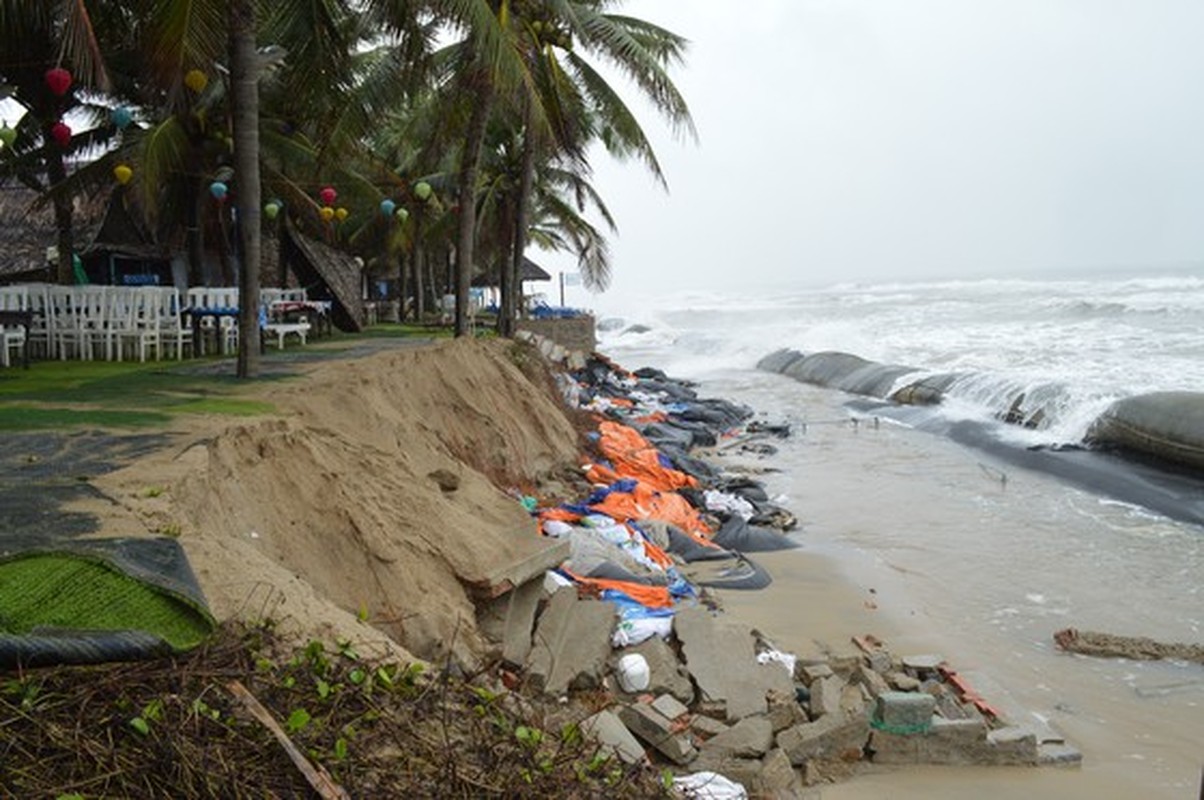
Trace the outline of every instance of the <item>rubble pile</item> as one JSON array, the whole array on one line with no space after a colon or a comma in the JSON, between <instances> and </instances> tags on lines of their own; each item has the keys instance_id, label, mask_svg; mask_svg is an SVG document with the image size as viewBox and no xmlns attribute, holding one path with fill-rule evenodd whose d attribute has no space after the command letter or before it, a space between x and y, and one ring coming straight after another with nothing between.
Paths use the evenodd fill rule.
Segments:
<instances>
[{"instance_id":1,"label":"rubble pile","mask_svg":"<svg viewBox=\"0 0 1204 800\"><path fill-rule=\"evenodd\" d=\"M714 781L749 796L787 796L807 785L848 776L859 763L1023 765L1078 762L1079 754L1033 716L1006 706L1002 689L990 687L991 703L984 699L985 677L961 675L937 656L894 657L873 635L852 638L856 649L840 654L828 647L804 659L777 649L767 637L722 615L707 587L758 588L770 579L744 553L798 546L788 531L796 525L793 515L771 501L758 481L729 474L695 457L696 448L789 435L789 427L751 420L751 410L724 401L699 399L691 386L649 369L630 374L598 355L585 358L532 338L539 350L571 371L559 377L569 403L596 414L598 454L582 467L595 490L585 501L545 507L529 503L543 533L570 542L570 557L562 566L498 599L483 615L498 640L508 684L520 684L564 703L555 721L579 723L582 731L625 762L669 765L687 796ZM692 568L718 559L726 568L698 572Z\"/></svg>"}]
</instances>

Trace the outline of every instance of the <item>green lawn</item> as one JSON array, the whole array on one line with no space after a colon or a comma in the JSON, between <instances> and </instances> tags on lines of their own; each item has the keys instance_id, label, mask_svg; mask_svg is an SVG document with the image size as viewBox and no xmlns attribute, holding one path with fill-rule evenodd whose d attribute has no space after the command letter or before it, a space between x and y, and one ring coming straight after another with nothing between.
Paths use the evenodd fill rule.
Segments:
<instances>
[{"instance_id":1,"label":"green lawn","mask_svg":"<svg viewBox=\"0 0 1204 800\"><path fill-rule=\"evenodd\" d=\"M268 381L288 380L289 375L275 372L249 382L235 379L233 357L178 361L130 362L34 361L27 371L19 366L0 370L0 431L50 429L60 430L79 427L142 428L163 426L177 416L187 414L212 414L243 416L270 413L275 408L269 403L244 397L244 389ZM436 329L394 324L375 326L360 334L335 333L332 337L314 341L306 348L291 347L282 354L269 347L263 364L270 366L274 358L306 352L334 354L362 340L388 338L429 338L447 335ZM223 368L215 374L214 366Z\"/></svg>"}]
</instances>

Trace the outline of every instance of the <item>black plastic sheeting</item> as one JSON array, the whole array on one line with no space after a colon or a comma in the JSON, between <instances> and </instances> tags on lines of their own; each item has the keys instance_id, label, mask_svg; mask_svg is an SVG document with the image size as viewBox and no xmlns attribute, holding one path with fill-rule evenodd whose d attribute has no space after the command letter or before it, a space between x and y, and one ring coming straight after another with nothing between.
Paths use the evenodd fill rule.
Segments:
<instances>
[{"instance_id":1,"label":"black plastic sheeting","mask_svg":"<svg viewBox=\"0 0 1204 800\"><path fill-rule=\"evenodd\" d=\"M769 552L799 548L800 544L789 536L778 531L751 525L740 517L734 516L723 523L719 530L712 536L711 541L724 548L742 553Z\"/></svg>"},{"instance_id":2,"label":"black plastic sheeting","mask_svg":"<svg viewBox=\"0 0 1204 800\"><path fill-rule=\"evenodd\" d=\"M184 552L176 540L168 538L141 539L137 538L57 540L50 545L44 540L26 535L4 538L2 554L25 553L69 553L103 561L128 576L164 593L174 596L205 616L209 615L206 601ZM138 630L115 631L55 630L20 635L0 634L0 668L35 667L59 664L78 664L126 661L169 655L172 647L157 636Z\"/></svg>"}]
</instances>

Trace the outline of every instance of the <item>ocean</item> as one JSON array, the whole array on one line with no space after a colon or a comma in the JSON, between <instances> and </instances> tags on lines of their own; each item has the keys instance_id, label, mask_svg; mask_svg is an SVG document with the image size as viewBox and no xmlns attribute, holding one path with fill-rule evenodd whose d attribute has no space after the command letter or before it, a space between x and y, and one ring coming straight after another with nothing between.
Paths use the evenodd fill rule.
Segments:
<instances>
[{"instance_id":1,"label":"ocean","mask_svg":"<svg viewBox=\"0 0 1204 800\"><path fill-rule=\"evenodd\" d=\"M1085 754L1079 771L910 771L907 778L870 776L823 797L958 797L971 790L993 797L1196 797L1204 763L1204 667L1193 664L1094 659L1059 653L1050 636L1065 627L1204 644L1204 526L1137 500L1172 494L1192 508L1204 503L1204 483L1120 470L1120 497L999 455L1078 446L1098 415L1119 398L1155 391L1204 391L1204 276L1187 272L1144 275L778 287L771 291L647 297L644 306L624 304L622 318L599 311L601 349L629 368L649 365L700 383L704 393L740 400L771 421L790 421L794 434L753 466L772 469L767 483L800 518L802 550L761 558L778 581L758 598L730 597L731 604L757 616L786 643L805 649L813 635L791 623L792 559L819 556L866 598L863 613L847 615L849 625L873 624L897 637L896 646L937 650L956 665L986 672L1026 708L1055 725ZM938 406L910 415L754 368L758 360L779 348L847 352L869 360L959 376ZM972 421L1004 450L967 446L944 434L955 421ZM1017 399L1043 413L1031 429L997 419Z\"/></svg>"}]
</instances>

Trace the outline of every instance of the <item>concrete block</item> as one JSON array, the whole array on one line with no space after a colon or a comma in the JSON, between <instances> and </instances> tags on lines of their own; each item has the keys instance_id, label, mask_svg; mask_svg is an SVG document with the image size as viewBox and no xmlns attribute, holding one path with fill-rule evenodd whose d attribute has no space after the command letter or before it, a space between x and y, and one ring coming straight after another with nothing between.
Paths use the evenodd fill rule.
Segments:
<instances>
[{"instance_id":1,"label":"concrete block","mask_svg":"<svg viewBox=\"0 0 1204 800\"><path fill-rule=\"evenodd\" d=\"M867 748L870 753L870 759L874 764L895 765L912 765L922 763L922 735L906 735L894 734L879 730L872 730Z\"/></svg>"},{"instance_id":2,"label":"concrete block","mask_svg":"<svg viewBox=\"0 0 1204 800\"><path fill-rule=\"evenodd\" d=\"M940 665L945 662L944 657L938 654L916 654L902 657L902 663L905 668L920 674L935 673Z\"/></svg>"},{"instance_id":3,"label":"concrete block","mask_svg":"<svg viewBox=\"0 0 1204 800\"><path fill-rule=\"evenodd\" d=\"M884 676L886 681L894 690L905 692L914 692L920 689L921 683L918 679L903 672L891 672Z\"/></svg>"},{"instance_id":4,"label":"concrete block","mask_svg":"<svg viewBox=\"0 0 1204 800\"><path fill-rule=\"evenodd\" d=\"M690 729L694 732L704 737L709 738L720 734L729 729L729 726L720 721L708 716L699 714L693 716L690 721Z\"/></svg>"},{"instance_id":5,"label":"concrete block","mask_svg":"<svg viewBox=\"0 0 1204 800\"><path fill-rule=\"evenodd\" d=\"M816 680L832 676L833 672L827 662L813 664L804 664L799 666L798 670L805 684L809 686Z\"/></svg>"},{"instance_id":6,"label":"concrete block","mask_svg":"<svg viewBox=\"0 0 1204 800\"><path fill-rule=\"evenodd\" d=\"M671 761L680 765L688 764L696 758L698 753L687 734L674 732L672 723L649 705L641 702L633 705L621 707L619 711L619 718L635 736L647 743Z\"/></svg>"},{"instance_id":7,"label":"concrete block","mask_svg":"<svg viewBox=\"0 0 1204 800\"><path fill-rule=\"evenodd\" d=\"M1020 727L1009 727L990 731L987 736L987 745L992 757L991 763L997 765L1036 765L1038 761L1038 749L1036 733L1031 729Z\"/></svg>"},{"instance_id":8,"label":"concrete block","mask_svg":"<svg viewBox=\"0 0 1204 800\"><path fill-rule=\"evenodd\" d=\"M650 680L648 692L655 695L669 694L686 705L691 705L694 700L695 691L688 674L671 646L659 637L655 636L639 644L617 650L613 653L612 666L625 654L638 654L644 657L649 666Z\"/></svg>"},{"instance_id":9,"label":"concrete block","mask_svg":"<svg viewBox=\"0 0 1204 800\"><path fill-rule=\"evenodd\" d=\"M935 707L935 699L932 695L925 693L892 692L878 695L874 717L875 723L890 731L902 733L924 731L930 728Z\"/></svg>"},{"instance_id":10,"label":"concrete block","mask_svg":"<svg viewBox=\"0 0 1204 800\"><path fill-rule=\"evenodd\" d=\"M774 734L769 718L762 716L744 718L725 731L713 737L702 745L702 751L709 753L721 753L726 756L742 758L753 758L763 756L773 746Z\"/></svg>"},{"instance_id":11,"label":"concrete block","mask_svg":"<svg viewBox=\"0 0 1204 800\"><path fill-rule=\"evenodd\" d=\"M670 694L662 694L651 703L652 707L666 718L672 721L677 719L689 713L689 709Z\"/></svg>"},{"instance_id":12,"label":"concrete block","mask_svg":"<svg viewBox=\"0 0 1204 800\"><path fill-rule=\"evenodd\" d=\"M610 604L595 600L578 600L575 588L564 588L555 593L538 622L527 664L527 671L533 685L547 694L560 695L570 688L593 688L599 685L611 651L610 639L615 620L614 610Z\"/></svg>"},{"instance_id":13,"label":"concrete block","mask_svg":"<svg viewBox=\"0 0 1204 800\"><path fill-rule=\"evenodd\" d=\"M893 660L891 654L886 649L876 649L864 654L865 663L872 670L880 675L884 675L893 670Z\"/></svg>"},{"instance_id":14,"label":"concrete block","mask_svg":"<svg viewBox=\"0 0 1204 800\"><path fill-rule=\"evenodd\" d=\"M1054 743L1040 743L1038 749L1038 763L1043 766L1072 767L1081 766L1083 757L1082 753L1072 746L1064 743Z\"/></svg>"},{"instance_id":15,"label":"concrete block","mask_svg":"<svg viewBox=\"0 0 1204 800\"><path fill-rule=\"evenodd\" d=\"M784 695L775 691L771 691L767 694L768 716L775 734L789 727L809 721L804 711L793 695Z\"/></svg>"},{"instance_id":16,"label":"concrete block","mask_svg":"<svg viewBox=\"0 0 1204 800\"><path fill-rule=\"evenodd\" d=\"M742 785L752 798L762 796L753 788L761 783L764 766L761 759L753 759L726 757L719 754L713 754L701 753L698 758L690 765L691 772L699 772L706 771L713 772Z\"/></svg>"},{"instance_id":17,"label":"concrete block","mask_svg":"<svg viewBox=\"0 0 1204 800\"><path fill-rule=\"evenodd\" d=\"M866 693L864 686L851 684L845 684L841 690L839 707L841 712L846 716L866 715L868 707Z\"/></svg>"},{"instance_id":18,"label":"concrete block","mask_svg":"<svg viewBox=\"0 0 1204 800\"><path fill-rule=\"evenodd\" d=\"M530 653L537 606L543 595L542 580L532 580L511 591L508 595L503 632L503 661L516 666L522 666Z\"/></svg>"},{"instance_id":19,"label":"concrete block","mask_svg":"<svg viewBox=\"0 0 1204 800\"><path fill-rule=\"evenodd\" d=\"M762 769L757 785L748 789L753 796L777 798L796 796L802 789L801 780L785 752L779 748L774 748L762 760Z\"/></svg>"},{"instance_id":20,"label":"concrete block","mask_svg":"<svg viewBox=\"0 0 1204 800\"><path fill-rule=\"evenodd\" d=\"M892 691L889 685L882 675L875 671L867 665L859 665L853 674L855 681L866 687L871 697L875 698L884 693Z\"/></svg>"},{"instance_id":21,"label":"concrete block","mask_svg":"<svg viewBox=\"0 0 1204 800\"><path fill-rule=\"evenodd\" d=\"M785 751L793 765L799 766L813 759L858 758L869 739L870 728L868 719L864 716L846 718L839 715L827 715L814 722L800 724L779 733L776 738L776 744Z\"/></svg>"},{"instance_id":22,"label":"concrete block","mask_svg":"<svg viewBox=\"0 0 1204 800\"><path fill-rule=\"evenodd\" d=\"M810 686L811 697L809 703L810 716L814 719L827 715L840 714L841 697L844 683L839 676L833 675L814 681Z\"/></svg>"},{"instance_id":23,"label":"concrete block","mask_svg":"<svg viewBox=\"0 0 1204 800\"><path fill-rule=\"evenodd\" d=\"M634 764L646 762L645 750L616 715L607 709L584 720L579 726L583 737L600 745L600 749L616 756L625 763Z\"/></svg>"},{"instance_id":24,"label":"concrete block","mask_svg":"<svg viewBox=\"0 0 1204 800\"><path fill-rule=\"evenodd\" d=\"M981 717L977 719L968 719L948 720L937 717L933 719L931 727L928 732L926 738L932 741L942 743L948 746L965 747L972 747L984 744L987 738L987 725Z\"/></svg>"}]
</instances>

